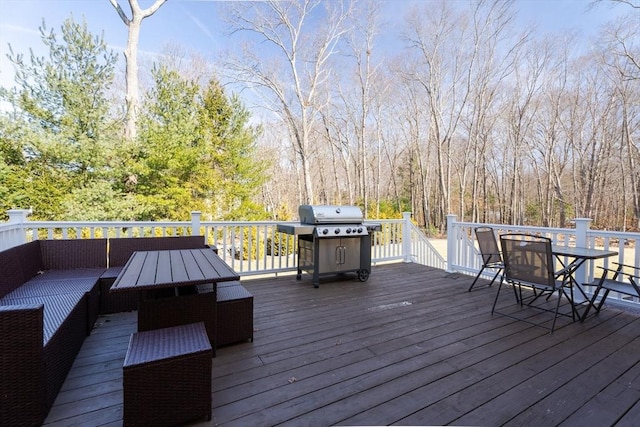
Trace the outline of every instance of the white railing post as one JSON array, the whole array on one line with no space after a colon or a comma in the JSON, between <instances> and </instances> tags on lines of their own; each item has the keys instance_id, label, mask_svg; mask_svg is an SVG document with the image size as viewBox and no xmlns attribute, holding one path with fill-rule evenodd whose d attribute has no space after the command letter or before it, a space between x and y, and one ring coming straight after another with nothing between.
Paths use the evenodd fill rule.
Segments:
<instances>
[{"instance_id":1,"label":"white railing post","mask_svg":"<svg viewBox=\"0 0 640 427\"><path fill-rule=\"evenodd\" d=\"M402 248L403 262L408 263L412 263L411 248L411 234L412 230L411 217L411 212L403 212L403 228L402 233L403 237L402 242Z\"/></svg>"},{"instance_id":2,"label":"white railing post","mask_svg":"<svg viewBox=\"0 0 640 427\"><path fill-rule=\"evenodd\" d=\"M194 236L200 235L201 221L201 212L199 211L192 211L191 214L191 228L192 226L191 234Z\"/></svg>"},{"instance_id":3,"label":"white railing post","mask_svg":"<svg viewBox=\"0 0 640 427\"><path fill-rule=\"evenodd\" d=\"M456 214L447 214L447 257L446 270L449 274L454 272L453 266L458 264L458 260L456 259L457 247L457 241L459 240L457 237L457 231L455 230L453 225L457 218Z\"/></svg>"},{"instance_id":4,"label":"white railing post","mask_svg":"<svg viewBox=\"0 0 640 427\"><path fill-rule=\"evenodd\" d=\"M575 218L574 220L576 227L576 247L588 247L588 241L587 234L590 228L590 224L593 220L589 218ZM575 272L575 277L578 283L582 284L586 282L586 267L584 264Z\"/></svg>"},{"instance_id":5,"label":"white railing post","mask_svg":"<svg viewBox=\"0 0 640 427\"><path fill-rule=\"evenodd\" d=\"M31 209L14 209L6 211L9 217L8 224L15 224L20 230L19 234L15 232L12 245L15 246L26 243L25 224L28 220L27 219L28 215L30 215L32 211Z\"/></svg>"}]
</instances>

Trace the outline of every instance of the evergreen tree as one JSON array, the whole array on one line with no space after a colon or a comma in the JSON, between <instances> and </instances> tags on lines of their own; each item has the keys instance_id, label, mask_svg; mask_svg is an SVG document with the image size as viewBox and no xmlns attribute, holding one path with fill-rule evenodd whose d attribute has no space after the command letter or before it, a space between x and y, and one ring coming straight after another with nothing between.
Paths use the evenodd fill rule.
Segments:
<instances>
[{"instance_id":1,"label":"evergreen tree","mask_svg":"<svg viewBox=\"0 0 640 427\"><path fill-rule=\"evenodd\" d=\"M150 218L182 219L188 218L191 210L197 209L199 203L194 199L193 186L200 169L201 148L198 143L198 111L199 105L197 84L182 79L177 72L164 66L157 66L153 71L155 86L148 94L145 101L145 112L140 116L139 129L139 140L131 170L135 172L135 192L139 199L149 208L145 215Z\"/></svg>"},{"instance_id":2,"label":"evergreen tree","mask_svg":"<svg viewBox=\"0 0 640 427\"><path fill-rule=\"evenodd\" d=\"M49 50L49 57L38 57L31 51L28 60L21 53L15 53L11 47L9 57L15 68L16 89L1 92L1 98L12 105L11 112L3 112L3 119L0 123L1 150L3 155L2 174L3 189L9 196L3 199L3 209L33 207L35 218L66 219L63 205L76 188L90 188L107 173L108 150L113 141L110 130L112 126L108 116L110 105L107 93L114 76L115 54L108 49L102 37L90 35L85 23L77 24L70 17L62 25L60 35L46 28L44 21L40 29L42 40Z\"/></svg>"},{"instance_id":3,"label":"evergreen tree","mask_svg":"<svg viewBox=\"0 0 640 427\"><path fill-rule=\"evenodd\" d=\"M212 203L209 211L215 216L227 219L260 219L265 217L264 210L253 203L252 198L266 179L264 172L269 167L257 156L256 143L260 129L249 125L250 115L237 96L227 97L218 81L211 80L204 92L200 119L207 156L216 185L211 187L209 197Z\"/></svg>"},{"instance_id":4,"label":"evergreen tree","mask_svg":"<svg viewBox=\"0 0 640 427\"><path fill-rule=\"evenodd\" d=\"M135 192L143 204L150 207L146 215L156 218L181 219L187 217L192 210L202 211L207 217L221 219L259 218L264 216L261 209L254 206L250 200L264 180L263 166L256 157L255 144L258 130L248 125L249 114L236 97L227 98L217 80L211 80L207 87L202 89L197 82L183 79L177 71L161 64L153 70L155 87L147 96L139 127L139 140L131 169L135 171Z\"/></svg>"}]
</instances>

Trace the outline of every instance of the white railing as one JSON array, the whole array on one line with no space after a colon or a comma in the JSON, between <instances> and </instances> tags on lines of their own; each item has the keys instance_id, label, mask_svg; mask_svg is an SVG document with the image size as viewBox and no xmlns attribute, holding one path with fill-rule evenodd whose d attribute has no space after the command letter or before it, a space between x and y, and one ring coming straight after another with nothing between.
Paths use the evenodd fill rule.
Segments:
<instances>
[{"instance_id":1,"label":"white railing","mask_svg":"<svg viewBox=\"0 0 640 427\"><path fill-rule=\"evenodd\" d=\"M456 222L456 215L448 215L447 249L447 271L452 272L459 272L476 275L481 267L481 260L475 239L474 229L479 226L489 226L493 228L497 235L505 233L525 233L534 234L550 238L554 244L580 247L597 248L618 252L617 256L586 262L576 273L576 279L580 284L589 283L601 274L597 266L609 267L612 262L621 263L635 267L635 275L640 267L640 233L604 231L589 229L591 219L579 218L574 220L575 228L555 228L460 222ZM637 298L632 298L612 292L608 298L617 298L622 304L631 303L635 305L640 303ZM486 278L492 276L491 271L487 271ZM586 287L587 292L593 292L592 288Z\"/></svg>"},{"instance_id":2,"label":"white railing","mask_svg":"<svg viewBox=\"0 0 640 427\"><path fill-rule=\"evenodd\" d=\"M422 230L409 221L410 227L408 227L409 233L408 238L403 239L411 249L405 251L405 253L410 254L410 259L404 261L409 262L414 262L433 267L445 270L447 269L447 263L445 259L432 244Z\"/></svg>"},{"instance_id":3,"label":"white railing","mask_svg":"<svg viewBox=\"0 0 640 427\"><path fill-rule=\"evenodd\" d=\"M202 221L200 212L193 212L190 221L108 221L104 222L72 221L28 221L29 210L13 210L8 212L10 221L0 224L0 250L37 239L126 237L190 235L195 234L203 235L207 244L218 247L219 253L228 264L241 275L274 274L296 270L295 254L297 242L295 237L277 232L277 222L269 221L234 222ZM608 266L612 262L619 262L638 267L640 263L640 233L616 232L593 230L589 228L590 219L575 219L575 228L552 228L458 222L455 215L449 215L448 222L446 261L421 230L412 223L410 213L405 213L402 219L382 220L370 220L381 224L382 229L372 235L372 264L394 261L414 262L441 269L473 276L480 270L480 259L473 231L476 226L485 225L493 227L498 234L509 232L522 232L542 235L551 238L554 243L585 247L600 247L617 251L618 256L588 263L577 273L577 280L586 284L599 274L597 266Z\"/></svg>"},{"instance_id":4,"label":"white railing","mask_svg":"<svg viewBox=\"0 0 640 427\"><path fill-rule=\"evenodd\" d=\"M28 221L28 211L9 211L10 221L0 225L0 250L33 240L42 239L109 238L122 237L169 236L198 234L204 236L206 244L217 247L220 256L235 270L242 276L261 274L273 274L297 270L297 263L295 256L297 242L295 237L277 231L278 222L268 221L229 222L221 221L202 221L200 212L193 212L190 221L177 222L163 221L104 221L100 222L80 221ZM419 232L411 222L410 214L405 214L404 219L380 220L374 221L381 224L381 230L372 234L372 263L404 260L408 262L417 261L439 268L445 268L444 260L436 254L428 255L429 250L436 251L426 240L418 239ZM412 241L411 253L419 254L418 257L406 255L402 243L405 230L412 230L408 238ZM433 259L435 264L428 264Z\"/></svg>"}]
</instances>

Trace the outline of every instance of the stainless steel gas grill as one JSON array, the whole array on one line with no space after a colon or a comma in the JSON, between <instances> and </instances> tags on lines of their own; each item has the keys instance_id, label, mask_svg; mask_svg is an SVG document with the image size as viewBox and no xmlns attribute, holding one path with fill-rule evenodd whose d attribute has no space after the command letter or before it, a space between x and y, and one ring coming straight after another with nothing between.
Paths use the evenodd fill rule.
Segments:
<instances>
[{"instance_id":1,"label":"stainless steel gas grill","mask_svg":"<svg viewBox=\"0 0 640 427\"><path fill-rule=\"evenodd\" d=\"M303 271L313 274L313 287L319 287L319 279L320 275L355 272L360 281L364 282L368 279L371 268L371 232L382 229L379 223L364 223L362 212L357 206L301 205L299 211L300 224L278 224L278 231L298 237L298 272L297 279L300 280Z\"/></svg>"}]
</instances>

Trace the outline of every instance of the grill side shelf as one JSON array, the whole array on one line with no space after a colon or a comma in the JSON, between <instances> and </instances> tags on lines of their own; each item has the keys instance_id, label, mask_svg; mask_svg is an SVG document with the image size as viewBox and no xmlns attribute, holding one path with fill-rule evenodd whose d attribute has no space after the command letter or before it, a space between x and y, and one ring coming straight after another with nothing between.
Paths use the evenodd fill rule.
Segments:
<instances>
[{"instance_id":1,"label":"grill side shelf","mask_svg":"<svg viewBox=\"0 0 640 427\"><path fill-rule=\"evenodd\" d=\"M277 224L277 231L280 232L291 235L309 235L314 233L315 226L311 225L285 224Z\"/></svg>"}]
</instances>

